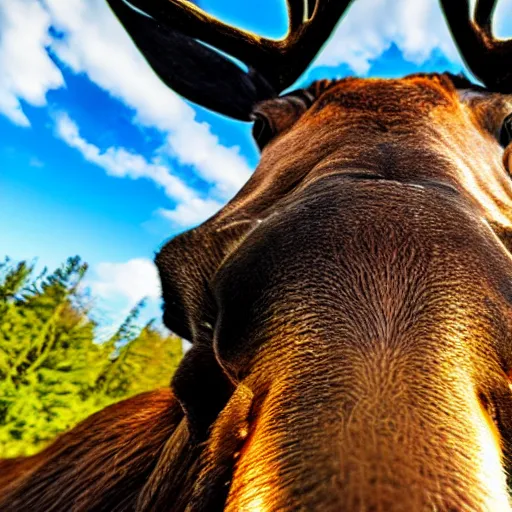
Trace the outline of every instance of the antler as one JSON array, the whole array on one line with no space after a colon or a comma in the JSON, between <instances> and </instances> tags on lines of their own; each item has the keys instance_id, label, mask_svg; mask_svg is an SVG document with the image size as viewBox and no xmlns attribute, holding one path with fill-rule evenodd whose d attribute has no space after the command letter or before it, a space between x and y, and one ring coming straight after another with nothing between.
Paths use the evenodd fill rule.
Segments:
<instances>
[{"instance_id":1,"label":"antler","mask_svg":"<svg viewBox=\"0 0 512 512\"><path fill-rule=\"evenodd\" d=\"M497 1L493 0L477 0L474 19L472 20L470 9L469 0L441 0L441 5L452 34L464 60L473 74L485 84L489 89L499 92L512 93L512 40L500 40L495 38L492 31L492 17Z\"/></svg>"},{"instance_id":2,"label":"antler","mask_svg":"<svg viewBox=\"0 0 512 512\"><path fill-rule=\"evenodd\" d=\"M123 0L106 0L154 69L167 84L193 101L226 114L225 106L212 104L212 76L224 71L222 91L233 86L225 85L228 80L244 90L244 101L251 102L274 96L294 83L304 71L326 41L352 0L310 0L306 7L304 0L287 0L289 27L288 33L283 40L266 39L224 23L209 15L188 0L131 0L131 5L143 12L133 9ZM197 41L207 44L238 59L248 66L249 72L242 77L242 71L231 62ZM201 98L200 88L187 69L187 65L193 70L200 82L210 88L207 99ZM235 115L229 113L232 117L247 118L250 111ZM214 85L219 87L219 78L214 78ZM205 67L212 72L206 76ZM217 96L213 103L219 103ZM216 67L211 66L210 58ZM244 103L242 111L248 106Z\"/></svg>"}]
</instances>

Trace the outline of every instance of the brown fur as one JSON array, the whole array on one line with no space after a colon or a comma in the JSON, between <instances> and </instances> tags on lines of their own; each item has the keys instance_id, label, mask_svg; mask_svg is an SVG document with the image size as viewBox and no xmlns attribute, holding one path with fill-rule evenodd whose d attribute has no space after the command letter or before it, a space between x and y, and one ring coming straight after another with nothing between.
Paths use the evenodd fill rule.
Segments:
<instances>
[{"instance_id":1,"label":"brown fur","mask_svg":"<svg viewBox=\"0 0 512 512\"><path fill-rule=\"evenodd\" d=\"M163 510L155 505L149 506L153 499L150 487L165 474L169 479L166 483L167 499L176 500L187 495L188 471L192 471L195 462L194 449L189 446L187 430L183 420L182 409L169 389L144 393L111 406L91 416L40 453L31 457L0 461L0 510L5 511L110 511ZM160 463L159 458L173 461L170 465ZM135 503L142 491L138 509Z\"/></svg>"}]
</instances>

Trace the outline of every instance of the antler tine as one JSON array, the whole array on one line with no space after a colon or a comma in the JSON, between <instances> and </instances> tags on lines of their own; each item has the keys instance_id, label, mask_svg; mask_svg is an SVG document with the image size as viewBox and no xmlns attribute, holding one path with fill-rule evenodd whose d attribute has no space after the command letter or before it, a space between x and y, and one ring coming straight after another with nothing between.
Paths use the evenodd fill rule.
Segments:
<instances>
[{"instance_id":1,"label":"antler tine","mask_svg":"<svg viewBox=\"0 0 512 512\"><path fill-rule=\"evenodd\" d=\"M320 50L353 0L311 0L308 4L309 19L293 32L290 31L285 39L279 42L281 51L286 61L294 63L292 67L282 70L281 79L284 85L283 89L292 84L305 70Z\"/></svg>"},{"instance_id":2,"label":"antler tine","mask_svg":"<svg viewBox=\"0 0 512 512\"><path fill-rule=\"evenodd\" d=\"M287 5L289 24L289 33L292 33L301 27L304 22L305 14L305 7L304 0L287 0Z\"/></svg>"},{"instance_id":3,"label":"antler tine","mask_svg":"<svg viewBox=\"0 0 512 512\"><path fill-rule=\"evenodd\" d=\"M289 23L289 34L297 31L305 22L311 18L316 7L318 0L287 0L287 4Z\"/></svg>"},{"instance_id":4,"label":"antler tine","mask_svg":"<svg viewBox=\"0 0 512 512\"><path fill-rule=\"evenodd\" d=\"M492 17L496 6L497 0L478 0L476 5L475 16L475 22L487 35L492 37Z\"/></svg>"},{"instance_id":5,"label":"antler tine","mask_svg":"<svg viewBox=\"0 0 512 512\"><path fill-rule=\"evenodd\" d=\"M243 62L256 68L263 63L266 55L272 51L273 41L261 38L249 32L234 27L218 20L204 11L188 0L130 0L129 3L152 17L158 22L164 24L170 28L179 31L188 36L199 40L227 53Z\"/></svg>"},{"instance_id":6,"label":"antler tine","mask_svg":"<svg viewBox=\"0 0 512 512\"><path fill-rule=\"evenodd\" d=\"M352 0L317 0L313 15L306 21L304 0L287 0L289 20L289 32L283 40L275 40L264 38L224 23L211 16L187 0L130 0L130 4L150 16L156 21L212 46L238 59L259 72L278 93L290 86L302 73L313 59L327 39Z\"/></svg>"},{"instance_id":7,"label":"antler tine","mask_svg":"<svg viewBox=\"0 0 512 512\"><path fill-rule=\"evenodd\" d=\"M477 0L474 21L471 16L469 0L441 0L441 5L452 34L464 60L473 74L483 82L489 89L499 92L512 93L512 40L497 40L492 33L492 16L498 0Z\"/></svg>"}]
</instances>

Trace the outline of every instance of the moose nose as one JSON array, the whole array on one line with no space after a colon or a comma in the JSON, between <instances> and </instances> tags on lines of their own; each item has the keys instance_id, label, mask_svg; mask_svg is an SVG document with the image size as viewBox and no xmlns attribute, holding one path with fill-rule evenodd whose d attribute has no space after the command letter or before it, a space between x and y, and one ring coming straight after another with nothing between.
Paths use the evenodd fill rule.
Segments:
<instances>
[{"instance_id":1,"label":"moose nose","mask_svg":"<svg viewBox=\"0 0 512 512\"><path fill-rule=\"evenodd\" d=\"M468 378L449 363L449 357L441 364L450 366L451 381L439 375L448 369L432 367L430 372L422 374L410 366L409 356L394 354L383 345L363 354L348 350L335 356L325 353L322 344L311 340L301 343L302 353L288 355L293 361L279 363L280 374L286 377L273 381L261 404L253 410L247 437L237 459L226 510L290 511L295 510L330 511L348 510L399 512L412 511L511 511L501 464L502 455L495 429Z\"/></svg>"}]
</instances>

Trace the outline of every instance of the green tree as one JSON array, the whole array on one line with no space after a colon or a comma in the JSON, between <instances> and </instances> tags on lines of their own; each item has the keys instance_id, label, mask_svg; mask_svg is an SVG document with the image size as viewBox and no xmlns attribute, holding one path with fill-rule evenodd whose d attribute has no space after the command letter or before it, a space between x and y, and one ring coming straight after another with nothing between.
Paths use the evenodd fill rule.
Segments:
<instances>
[{"instance_id":1,"label":"green tree","mask_svg":"<svg viewBox=\"0 0 512 512\"><path fill-rule=\"evenodd\" d=\"M90 303L81 285L88 266L77 257L73 257L52 273L34 276L33 267L26 262L14 264L9 259L0 265L0 457L34 453L60 433L70 428L80 420L111 403L139 392L168 384L171 376L181 356L181 339L163 333L151 322L141 329L136 322L144 303L138 304L111 338L102 344L95 340L97 325L91 318Z\"/></svg>"},{"instance_id":2,"label":"green tree","mask_svg":"<svg viewBox=\"0 0 512 512\"><path fill-rule=\"evenodd\" d=\"M182 353L181 342L180 338L164 336L155 326L152 320L129 342L118 347L116 354L106 372L104 380L101 385L104 393L108 396L114 398L129 396L145 391L168 385L170 381L170 375L174 372Z\"/></svg>"}]
</instances>

